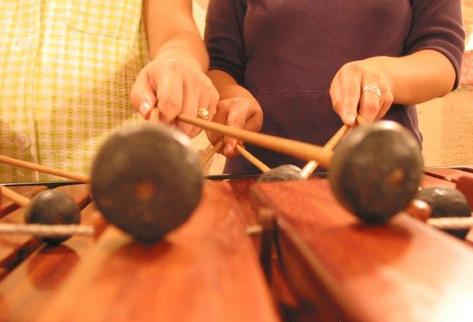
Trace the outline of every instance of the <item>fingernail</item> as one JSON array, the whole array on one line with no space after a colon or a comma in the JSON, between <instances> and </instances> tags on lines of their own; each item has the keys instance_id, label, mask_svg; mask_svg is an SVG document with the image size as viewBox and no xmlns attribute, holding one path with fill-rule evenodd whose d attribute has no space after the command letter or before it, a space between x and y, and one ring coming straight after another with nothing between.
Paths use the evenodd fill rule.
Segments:
<instances>
[{"instance_id":1,"label":"fingernail","mask_svg":"<svg viewBox=\"0 0 473 322\"><path fill-rule=\"evenodd\" d=\"M141 103L139 107L139 111L142 116L145 117L147 116L151 109L151 106L149 102L147 101L145 101Z\"/></svg>"}]
</instances>

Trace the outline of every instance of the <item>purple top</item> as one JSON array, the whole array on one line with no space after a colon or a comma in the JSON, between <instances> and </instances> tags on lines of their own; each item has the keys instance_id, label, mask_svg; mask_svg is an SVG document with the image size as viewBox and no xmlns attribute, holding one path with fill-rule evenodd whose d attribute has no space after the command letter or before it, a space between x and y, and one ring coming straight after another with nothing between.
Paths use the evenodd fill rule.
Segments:
<instances>
[{"instance_id":1,"label":"purple top","mask_svg":"<svg viewBox=\"0 0 473 322\"><path fill-rule=\"evenodd\" d=\"M205 38L210 57L210 68L222 70L230 74L253 94L263 107L264 119L262 132L312 143L323 146L342 124L337 114L333 111L329 94L329 86L337 70L347 62L382 55L398 57L426 48L437 50L445 55L452 63L457 74L456 87L459 79L464 40L460 0L300 0L210 0ZM397 121L405 126L421 140L421 135L418 129L416 110L414 106L393 105L385 118ZM248 149L270 167L288 163L303 166L305 162L247 144ZM254 173L259 171L239 155L227 163L225 173Z\"/></svg>"}]
</instances>

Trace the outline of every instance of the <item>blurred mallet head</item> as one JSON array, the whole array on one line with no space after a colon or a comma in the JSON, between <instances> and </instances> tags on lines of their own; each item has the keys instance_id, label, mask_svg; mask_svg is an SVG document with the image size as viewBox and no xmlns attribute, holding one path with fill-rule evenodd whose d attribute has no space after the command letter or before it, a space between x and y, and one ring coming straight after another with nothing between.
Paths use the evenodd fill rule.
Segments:
<instances>
[{"instance_id":1,"label":"blurred mallet head","mask_svg":"<svg viewBox=\"0 0 473 322\"><path fill-rule=\"evenodd\" d=\"M381 121L373 124L359 126L353 129L336 148L330 165L329 174L330 185L334 194L341 205L367 223L376 224L384 222L405 208L415 196L419 187L423 168L423 160L419 144L413 136L399 124L391 121Z\"/></svg>"},{"instance_id":2,"label":"blurred mallet head","mask_svg":"<svg viewBox=\"0 0 473 322\"><path fill-rule=\"evenodd\" d=\"M70 196L63 192L55 189L43 191L36 195L28 204L24 213L24 219L26 223L34 224L55 225L63 225L80 224L80 210L78 206ZM60 236L58 237L44 237L43 240L49 244L58 244L69 238L71 236Z\"/></svg>"},{"instance_id":3,"label":"blurred mallet head","mask_svg":"<svg viewBox=\"0 0 473 322\"><path fill-rule=\"evenodd\" d=\"M124 129L116 132L108 138L99 151L93 163L91 175L91 188L97 207L107 220L140 241L151 242L158 240L185 222L199 203L201 196L203 184L203 177L197 153L192 147L190 141L184 134L166 127L145 124L139 127Z\"/></svg>"}]
</instances>

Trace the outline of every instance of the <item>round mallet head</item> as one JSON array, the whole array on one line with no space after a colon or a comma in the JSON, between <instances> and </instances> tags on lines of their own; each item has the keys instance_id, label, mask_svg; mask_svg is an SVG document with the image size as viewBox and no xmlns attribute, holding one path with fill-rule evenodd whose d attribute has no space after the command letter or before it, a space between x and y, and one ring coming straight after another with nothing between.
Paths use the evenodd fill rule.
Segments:
<instances>
[{"instance_id":1,"label":"round mallet head","mask_svg":"<svg viewBox=\"0 0 473 322\"><path fill-rule=\"evenodd\" d=\"M416 198L426 202L431 207L431 218L456 217L471 217L471 211L468 202L464 194L457 189L445 186L439 186L437 187L428 187L423 189L418 192ZM444 230L448 233L462 239L465 237L469 230L465 229L466 230Z\"/></svg>"},{"instance_id":2,"label":"round mallet head","mask_svg":"<svg viewBox=\"0 0 473 322\"><path fill-rule=\"evenodd\" d=\"M260 175L257 181L260 182L288 181L295 180L305 180L301 175L301 169L295 165L291 165L287 164L288 165L282 165L272 169Z\"/></svg>"},{"instance_id":3,"label":"round mallet head","mask_svg":"<svg viewBox=\"0 0 473 322\"><path fill-rule=\"evenodd\" d=\"M70 196L63 192L58 190L45 190L36 195L28 204L24 213L24 219L26 223L34 224L55 225L63 225L80 224L80 209ZM62 236L58 237L46 237L42 239L49 244L58 244L70 237L71 236Z\"/></svg>"},{"instance_id":4,"label":"round mallet head","mask_svg":"<svg viewBox=\"0 0 473 322\"><path fill-rule=\"evenodd\" d=\"M336 148L331 162L329 174L330 185L335 196L342 205L365 222L374 224L383 223L397 213L405 208L414 197L420 183L423 167L423 161L419 145L412 135L400 125L391 121L381 121L370 125L365 125L354 128L351 132Z\"/></svg>"},{"instance_id":5,"label":"round mallet head","mask_svg":"<svg viewBox=\"0 0 473 322\"><path fill-rule=\"evenodd\" d=\"M146 242L152 242L160 239L167 233L175 229L187 220L200 201L203 184L203 177L197 153L192 149L190 140L183 133L161 126L145 125L139 127L121 130L109 137L98 153L93 163L91 178L91 190L97 207L108 221L131 235L138 240Z\"/></svg>"}]
</instances>

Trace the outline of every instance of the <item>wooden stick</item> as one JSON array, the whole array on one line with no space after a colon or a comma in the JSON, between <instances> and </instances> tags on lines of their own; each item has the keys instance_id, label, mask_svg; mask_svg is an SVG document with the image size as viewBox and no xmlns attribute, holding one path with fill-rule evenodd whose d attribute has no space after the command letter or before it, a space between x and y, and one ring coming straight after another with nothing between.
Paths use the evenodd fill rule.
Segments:
<instances>
[{"instance_id":1,"label":"wooden stick","mask_svg":"<svg viewBox=\"0 0 473 322\"><path fill-rule=\"evenodd\" d=\"M70 172L64 170L56 169L25 161L16 159L2 155L0 155L0 162L14 166L25 168L31 170L49 174L64 178L78 181L84 183L90 183L90 179L87 175L78 174Z\"/></svg>"},{"instance_id":2,"label":"wooden stick","mask_svg":"<svg viewBox=\"0 0 473 322\"><path fill-rule=\"evenodd\" d=\"M262 172L265 173L271 170L268 166L258 159L241 145L237 143L236 147L237 151L247 160L256 167Z\"/></svg>"},{"instance_id":3,"label":"wooden stick","mask_svg":"<svg viewBox=\"0 0 473 322\"><path fill-rule=\"evenodd\" d=\"M332 151L335 147L343 138L349 131L351 129L345 123L330 139L324 146L323 149L328 151ZM305 179L306 179L316 170L318 166L318 162L314 160L312 160L307 163L301 171L301 176Z\"/></svg>"},{"instance_id":4,"label":"wooden stick","mask_svg":"<svg viewBox=\"0 0 473 322\"><path fill-rule=\"evenodd\" d=\"M25 207L30 201L29 199L11 189L6 187L7 186L0 186L1 193L8 198L20 206Z\"/></svg>"},{"instance_id":5,"label":"wooden stick","mask_svg":"<svg viewBox=\"0 0 473 322\"><path fill-rule=\"evenodd\" d=\"M270 171L271 169L266 165L247 150L240 144L237 144L236 147L237 151L247 160L256 167L262 172L264 173ZM217 142L217 143L208 153L206 157L210 159L216 152L222 148L224 143L222 139Z\"/></svg>"},{"instance_id":6,"label":"wooden stick","mask_svg":"<svg viewBox=\"0 0 473 322\"><path fill-rule=\"evenodd\" d=\"M219 151L223 146L223 140L219 140L216 144L212 146L210 150L206 151L206 155L201 159L201 164L204 166L208 163L218 150Z\"/></svg>"},{"instance_id":7,"label":"wooden stick","mask_svg":"<svg viewBox=\"0 0 473 322\"><path fill-rule=\"evenodd\" d=\"M302 142L254 132L228 126L209 121L207 121L182 115L178 115L177 119L183 122L225 135L233 137L249 143L292 156L301 159L308 161L315 160L321 165L328 168L332 157L333 153L329 151L325 151L322 147Z\"/></svg>"},{"instance_id":8,"label":"wooden stick","mask_svg":"<svg viewBox=\"0 0 473 322\"><path fill-rule=\"evenodd\" d=\"M335 147L344 137L348 133L350 129L345 123L331 138L326 144L323 148L331 152ZM304 167L301 172L301 176L306 179L317 169L318 165L317 161L313 160L309 162ZM359 125L366 125L367 121L360 115L357 116L357 121Z\"/></svg>"},{"instance_id":9,"label":"wooden stick","mask_svg":"<svg viewBox=\"0 0 473 322\"><path fill-rule=\"evenodd\" d=\"M76 235L91 236L95 234L95 229L93 226L83 225L52 225L30 224L22 224L0 223L0 234L27 234L36 236L41 237L55 237L67 235Z\"/></svg>"},{"instance_id":10,"label":"wooden stick","mask_svg":"<svg viewBox=\"0 0 473 322\"><path fill-rule=\"evenodd\" d=\"M451 230L464 230L469 229L473 227L473 217L445 217L441 218L431 218L427 220L427 224L436 228L444 230L450 229Z\"/></svg>"}]
</instances>

